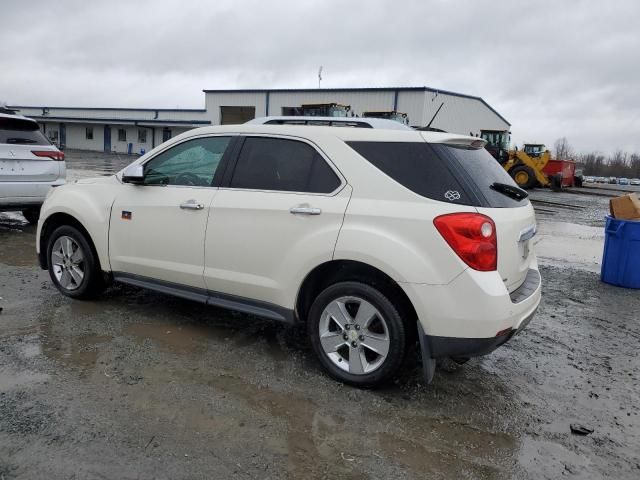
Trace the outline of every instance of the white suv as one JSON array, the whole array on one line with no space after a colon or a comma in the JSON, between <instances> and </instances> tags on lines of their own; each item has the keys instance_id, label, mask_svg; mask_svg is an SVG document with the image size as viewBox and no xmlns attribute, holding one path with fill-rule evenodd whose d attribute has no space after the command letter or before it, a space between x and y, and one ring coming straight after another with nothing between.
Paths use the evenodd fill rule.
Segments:
<instances>
[{"instance_id":1,"label":"white suv","mask_svg":"<svg viewBox=\"0 0 640 480\"><path fill-rule=\"evenodd\" d=\"M306 323L311 342L324 368L335 378L354 385L369 386L389 380L401 367L410 342L420 341L426 379L431 381L436 360L445 356L460 361L492 351L522 329L532 317L540 301L541 280L530 240L536 231L534 211L525 194L485 150L481 139L444 133L347 128L252 125L237 125L190 130L151 151L113 177L82 180L53 190L41 210L37 245L40 261L62 294L81 299L96 293L112 280L281 321Z\"/></svg>"},{"instance_id":2,"label":"white suv","mask_svg":"<svg viewBox=\"0 0 640 480\"><path fill-rule=\"evenodd\" d=\"M66 168L64 160L64 154L51 144L40 131L37 122L26 117L12 114L0 113L0 211L21 211L27 220L32 223L37 223L40 208L50 188L64 184L66 177Z\"/></svg>"}]
</instances>

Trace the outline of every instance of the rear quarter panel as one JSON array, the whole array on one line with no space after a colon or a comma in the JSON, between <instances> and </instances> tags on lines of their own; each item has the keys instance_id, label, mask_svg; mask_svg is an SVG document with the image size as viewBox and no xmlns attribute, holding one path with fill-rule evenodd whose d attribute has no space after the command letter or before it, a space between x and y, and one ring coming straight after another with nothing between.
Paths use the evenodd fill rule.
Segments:
<instances>
[{"instance_id":1,"label":"rear quarter panel","mask_svg":"<svg viewBox=\"0 0 640 480\"><path fill-rule=\"evenodd\" d=\"M355 192L348 208L336 247L334 258L359 261L378 268L398 282L419 283L435 285L447 284L468 267L459 258L449 247L434 226L433 219L441 214L465 211L458 206L444 204L438 201L436 205L426 201L384 201L362 198L355 198ZM467 207L466 211L476 211L471 207Z\"/></svg>"}]
</instances>

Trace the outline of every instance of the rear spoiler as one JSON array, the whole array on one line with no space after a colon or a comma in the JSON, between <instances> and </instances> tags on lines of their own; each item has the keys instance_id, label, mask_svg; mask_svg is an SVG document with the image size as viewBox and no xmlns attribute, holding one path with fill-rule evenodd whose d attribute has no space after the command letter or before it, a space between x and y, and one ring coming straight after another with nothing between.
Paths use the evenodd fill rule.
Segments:
<instances>
[{"instance_id":1,"label":"rear spoiler","mask_svg":"<svg viewBox=\"0 0 640 480\"><path fill-rule=\"evenodd\" d=\"M438 143L470 149L480 149L484 148L487 142L483 139L469 136L452 134L439 136L436 138L431 137L428 132L421 132L424 139L430 143Z\"/></svg>"}]
</instances>

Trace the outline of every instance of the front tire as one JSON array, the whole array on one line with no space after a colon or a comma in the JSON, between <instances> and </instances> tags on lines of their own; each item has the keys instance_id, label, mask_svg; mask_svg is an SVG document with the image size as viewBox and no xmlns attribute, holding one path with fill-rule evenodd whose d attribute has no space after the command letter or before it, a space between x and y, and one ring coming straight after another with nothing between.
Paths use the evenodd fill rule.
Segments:
<instances>
[{"instance_id":1,"label":"front tire","mask_svg":"<svg viewBox=\"0 0 640 480\"><path fill-rule=\"evenodd\" d=\"M54 284L61 293L72 298L83 299L91 298L102 291L105 285L99 262L84 234L73 226L65 225L57 228L49 237L47 247L48 270Z\"/></svg>"},{"instance_id":2,"label":"front tire","mask_svg":"<svg viewBox=\"0 0 640 480\"><path fill-rule=\"evenodd\" d=\"M385 295L373 287L359 282L350 281L333 284L319 294L311 307L307 321L308 332L312 346L322 365L332 377L342 382L359 387L371 387L383 384L395 376L404 359L407 348L407 334L405 325L397 309Z\"/></svg>"}]
</instances>

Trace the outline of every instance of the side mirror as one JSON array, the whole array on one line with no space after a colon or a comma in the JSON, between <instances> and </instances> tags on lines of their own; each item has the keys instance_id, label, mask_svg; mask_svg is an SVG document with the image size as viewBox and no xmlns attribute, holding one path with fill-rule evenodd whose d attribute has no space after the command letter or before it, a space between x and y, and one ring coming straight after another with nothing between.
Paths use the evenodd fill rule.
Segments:
<instances>
[{"instance_id":1,"label":"side mirror","mask_svg":"<svg viewBox=\"0 0 640 480\"><path fill-rule=\"evenodd\" d=\"M140 185L144 183L144 170L142 165L138 164L132 164L127 167L124 171L122 177L122 181L125 183L135 184Z\"/></svg>"}]
</instances>

